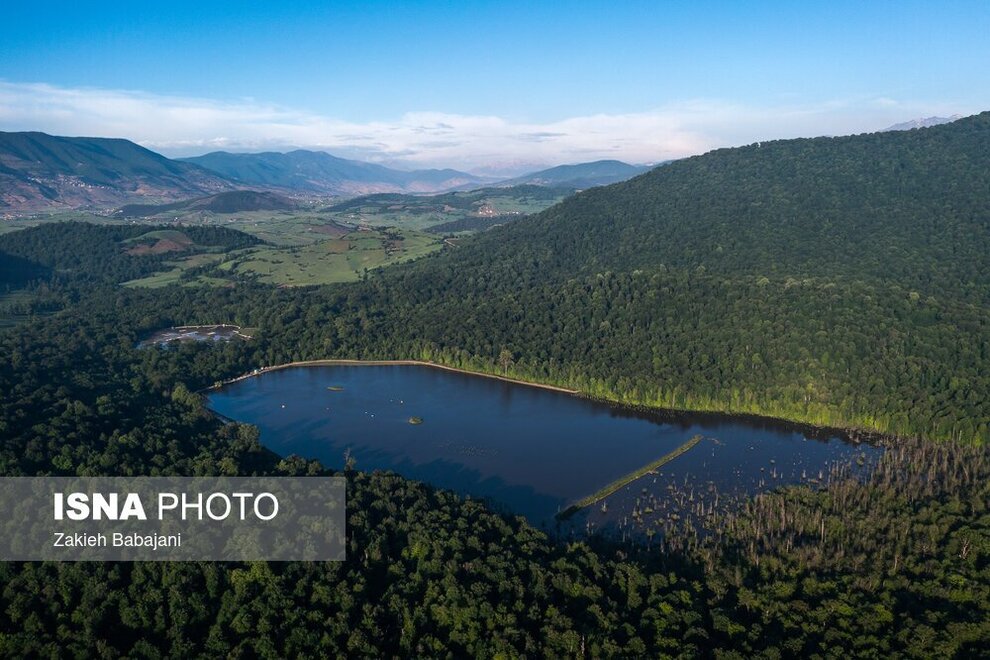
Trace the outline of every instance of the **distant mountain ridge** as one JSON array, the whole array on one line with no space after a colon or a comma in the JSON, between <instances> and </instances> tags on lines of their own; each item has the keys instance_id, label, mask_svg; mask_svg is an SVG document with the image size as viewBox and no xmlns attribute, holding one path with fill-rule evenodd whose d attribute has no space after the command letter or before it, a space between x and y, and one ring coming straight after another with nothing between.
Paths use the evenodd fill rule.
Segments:
<instances>
[{"instance_id":1,"label":"distant mountain ridge","mask_svg":"<svg viewBox=\"0 0 990 660\"><path fill-rule=\"evenodd\" d=\"M616 160L601 160L592 162L568 165L562 165L524 175L498 183L499 186L534 185L556 187L587 188L621 182L650 170L650 166L635 166Z\"/></svg>"},{"instance_id":2,"label":"distant mountain ridge","mask_svg":"<svg viewBox=\"0 0 990 660\"><path fill-rule=\"evenodd\" d=\"M375 164L339 158L323 152L300 150L287 153L237 154L218 152L191 158L172 160L125 139L54 136L39 132L0 132L0 213L17 214L85 208L109 209L127 204L157 205L190 200L246 188L342 196L351 196L382 192L427 193L482 185L492 180L451 169L397 170Z\"/></svg>"},{"instance_id":3,"label":"distant mountain ridge","mask_svg":"<svg viewBox=\"0 0 990 660\"><path fill-rule=\"evenodd\" d=\"M931 117L915 119L893 125L883 129L883 132L912 130L918 128L927 128L952 122L962 118L963 115L955 114L948 117L931 116Z\"/></svg>"},{"instance_id":4,"label":"distant mountain ridge","mask_svg":"<svg viewBox=\"0 0 990 660\"><path fill-rule=\"evenodd\" d=\"M356 195L383 192L404 192L419 193L444 191L461 186L483 184L485 179L452 169L432 169L409 171L398 170L371 163L340 158L325 152L300 149L286 153L274 152L246 153L215 152L179 160L198 165L242 184L258 186L275 187L334 195Z\"/></svg>"},{"instance_id":5,"label":"distant mountain ridge","mask_svg":"<svg viewBox=\"0 0 990 660\"><path fill-rule=\"evenodd\" d=\"M35 211L94 206L113 206L139 198L166 201L226 191L235 187L225 178L191 163L177 162L124 139L53 136L38 132L0 132L0 211Z\"/></svg>"}]
</instances>

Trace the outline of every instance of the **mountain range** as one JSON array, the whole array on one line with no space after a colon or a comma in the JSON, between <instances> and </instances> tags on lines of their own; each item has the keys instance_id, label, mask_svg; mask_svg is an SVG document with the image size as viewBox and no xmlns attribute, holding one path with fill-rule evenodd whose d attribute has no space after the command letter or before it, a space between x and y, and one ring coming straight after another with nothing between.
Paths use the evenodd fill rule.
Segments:
<instances>
[{"instance_id":1,"label":"mountain range","mask_svg":"<svg viewBox=\"0 0 990 660\"><path fill-rule=\"evenodd\" d=\"M291 195L322 195L347 197L386 192L420 194L459 190L473 190L488 184L506 187L524 184L551 187L587 188L625 180L650 169L611 160L555 167L501 182L452 169L400 170L365 162L340 158L321 151L297 150L289 152L240 153L218 152L181 159L170 159L125 139L54 136L39 132L0 132L0 213L14 214L85 208L106 210L127 205L156 206L185 202L245 188ZM259 200L236 198L235 206L255 206ZM226 208L234 197L207 202Z\"/></svg>"},{"instance_id":2,"label":"mountain range","mask_svg":"<svg viewBox=\"0 0 990 660\"><path fill-rule=\"evenodd\" d=\"M222 176L191 163L172 160L124 139L118 139L53 136L38 132L9 133L0 131L0 211L41 211L89 206L112 207L126 201L142 198L151 201L165 201L204 195L235 189L235 185Z\"/></svg>"},{"instance_id":3,"label":"mountain range","mask_svg":"<svg viewBox=\"0 0 990 660\"><path fill-rule=\"evenodd\" d=\"M920 128L926 128L940 125L952 122L962 118L963 115L955 114L948 117L933 116L924 118L919 118L892 125L883 130L884 132L895 131L902 131Z\"/></svg>"},{"instance_id":4,"label":"mountain range","mask_svg":"<svg viewBox=\"0 0 990 660\"><path fill-rule=\"evenodd\" d=\"M321 151L297 150L289 152L241 153L214 152L181 160L213 171L241 185L288 189L313 193L349 196L382 192L402 192L419 193L438 192L461 186L473 186L485 183L485 179L452 169L431 169L408 171L397 170L371 163L340 158Z\"/></svg>"}]
</instances>

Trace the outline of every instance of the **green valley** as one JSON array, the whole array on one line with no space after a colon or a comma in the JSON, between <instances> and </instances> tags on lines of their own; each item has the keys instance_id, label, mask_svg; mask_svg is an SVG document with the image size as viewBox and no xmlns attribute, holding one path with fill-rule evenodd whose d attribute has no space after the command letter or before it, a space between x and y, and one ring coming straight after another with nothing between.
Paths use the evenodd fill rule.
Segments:
<instances>
[{"instance_id":1,"label":"green valley","mask_svg":"<svg viewBox=\"0 0 990 660\"><path fill-rule=\"evenodd\" d=\"M341 222L358 225L407 227L441 233L445 232L456 233L481 229L515 220L522 216L542 211L573 193L574 188L551 188L532 185L520 185L506 188L486 188L463 192L454 192L425 196L392 193L363 196L335 204L329 208L333 218Z\"/></svg>"},{"instance_id":2,"label":"green valley","mask_svg":"<svg viewBox=\"0 0 990 660\"><path fill-rule=\"evenodd\" d=\"M217 269L222 273L229 273L237 278L250 277L264 283L294 286L313 285L353 281L367 274L370 270L418 258L441 248L441 242L435 237L413 231L384 228L377 230L363 230L351 231L338 238L331 238L303 246L278 248L274 247L254 248L231 254Z\"/></svg>"},{"instance_id":3,"label":"green valley","mask_svg":"<svg viewBox=\"0 0 990 660\"><path fill-rule=\"evenodd\" d=\"M208 225L156 229L153 225L55 223L0 237L0 244L25 262L17 268L29 278L49 278L46 267L53 268L55 276L85 272L83 279L96 279L132 287L158 287L175 284L186 286L233 286L236 282L255 281L286 286L306 286L358 280L372 270L418 258L442 248L442 241L435 236L409 230L389 229L354 229L337 225L317 225L317 231L297 234L306 242L300 245L279 246L261 243L258 238L223 227ZM61 242L57 248L50 241Z\"/></svg>"}]
</instances>

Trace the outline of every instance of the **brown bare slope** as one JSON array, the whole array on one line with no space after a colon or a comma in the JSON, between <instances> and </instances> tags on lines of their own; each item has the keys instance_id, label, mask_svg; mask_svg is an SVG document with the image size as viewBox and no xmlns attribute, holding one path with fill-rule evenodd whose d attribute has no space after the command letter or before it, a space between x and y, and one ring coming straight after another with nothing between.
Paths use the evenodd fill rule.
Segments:
<instances>
[{"instance_id":1,"label":"brown bare slope","mask_svg":"<svg viewBox=\"0 0 990 660\"><path fill-rule=\"evenodd\" d=\"M169 201L231 190L234 186L221 176L190 163L174 161L127 140L119 139L53 136L38 132L0 133L0 212L14 213L84 207L109 207L143 199L152 202Z\"/></svg>"}]
</instances>

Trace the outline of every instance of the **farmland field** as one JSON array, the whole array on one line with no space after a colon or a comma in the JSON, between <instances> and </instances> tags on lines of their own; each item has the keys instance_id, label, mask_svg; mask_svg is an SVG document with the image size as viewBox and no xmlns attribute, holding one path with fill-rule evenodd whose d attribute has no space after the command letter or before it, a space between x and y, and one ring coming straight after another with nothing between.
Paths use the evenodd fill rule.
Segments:
<instances>
[{"instance_id":1,"label":"farmland field","mask_svg":"<svg viewBox=\"0 0 990 660\"><path fill-rule=\"evenodd\" d=\"M406 230L370 230L354 232L308 245L284 248L274 247L258 247L234 253L220 265L219 269L238 276L255 276L261 282L295 286L321 284L357 280L364 271L417 258L441 248L441 241L433 236Z\"/></svg>"},{"instance_id":2,"label":"farmland field","mask_svg":"<svg viewBox=\"0 0 990 660\"><path fill-rule=\"evenodd\" d=\"M147 225L150 231L121 241L119 249L136 258L146 255L167 255L159 271L119 283L131 288L156 288L176 284L187 286L230 286L245 279L286 286L314 285L357 280L366 271L417 258L441 248L444 241L437 235L406 229L346 225L333 221L329 214L319 212L300 214L261 211L228 216L201 214L185 216L178 222L159 218L123 222L100 216L86 215L85 220L104 225ZM205 226L223 227L238 230L265 241L265 245L234 249L195 243L183 228ZM11 231L63 221L76 221L82 217L80 213L63 213L5 222L0 226Z\"/></svg>"},{"instance_id":3,"label":"farmland field","mask_svg":"<svg viewBox=\"0 0 990 660\"><path fill-rule=\"evenodd\" d=\"M376 194L345 201L327 209L331 218L338 222L356 225L379 226L393 226L422 230L456 221L475 218L503 218L507 221L526 215L540 212L558 202L573 192L569 189L532 186L518 186L510 188L491 188L426 196L403 194Z\"/></svg>"}]
</instances>

